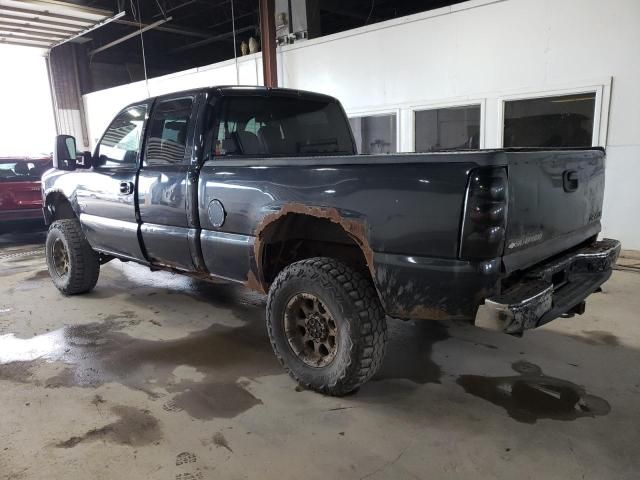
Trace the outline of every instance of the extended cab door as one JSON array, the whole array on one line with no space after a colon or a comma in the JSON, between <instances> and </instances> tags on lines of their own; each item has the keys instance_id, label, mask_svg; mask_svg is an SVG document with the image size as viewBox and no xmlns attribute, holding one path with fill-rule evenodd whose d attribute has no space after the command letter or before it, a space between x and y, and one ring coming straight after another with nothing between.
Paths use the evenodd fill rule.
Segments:
<instances>
[{"instance_id":1,"label":"extended cab door","mask_svg":"<svg viewBox=\"0 0 640 480\"><path fill-rule=\"evenodd\" d=\"M129 106L117 115L107 129L96 148L93 169L83 173L77 189L77 198L81 211L80 220L90 244L97 250L136 260L144 260L138 237L138 224L135 205L135 195L140 151L148 107L144 102L139 105Z\"/></svg>"},{"instance_id":2,"label":"extended cab door","mask_svg":"<svg viewBox=\"0 0 640 480\"><path fill-rule=\"evenodd\" d=\"M149 260L153 263L191 271L195 269L189 237L196 239L195 230L198 226L197 219L197 204L191 198L195 199L197 194L194 174L197 166L194 158L192 161L193 137L196 120L197 94L187 94L183 94L161 97L156 100L151 111L146 137L143 159L139 175L139 206L143 244ZM196 212L195 217L190 213L192 209Z\"/></svg>"}]
</instances>

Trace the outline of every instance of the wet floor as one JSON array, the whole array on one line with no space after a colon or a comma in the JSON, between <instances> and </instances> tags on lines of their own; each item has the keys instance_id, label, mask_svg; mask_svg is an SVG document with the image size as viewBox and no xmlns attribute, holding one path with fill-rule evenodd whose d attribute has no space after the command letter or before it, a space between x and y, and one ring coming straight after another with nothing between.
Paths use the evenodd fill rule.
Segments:
<instances>
[{"instance_id":1,"label":"wet floor","mask_svg":"<svg viewBox=\"0 0 640 480\"><path fill-rule=\"evenodd\" d=\"M35 231L0 238L0 402L4 409L0 429L0 478L53 478L166 478L179 480L217 478L327 478L509 478L530 471L543 478L632 478L639 465L640 377L632 366L640 363L640 327L636 312L640 310L640 274L617 271L603 293L590 301L587 315L557 322L519 339L483 331L462 323L389 321L390 343L383 366L374 379L348 398L329 398L297 388L274 358L264 327L264 298L235 285L214 285L163 272L152 273L140 266L115 262L103 266L96 290L88 295L65 298L52 287L42 257L43 233Z\"/></svg>"}]
</instances>

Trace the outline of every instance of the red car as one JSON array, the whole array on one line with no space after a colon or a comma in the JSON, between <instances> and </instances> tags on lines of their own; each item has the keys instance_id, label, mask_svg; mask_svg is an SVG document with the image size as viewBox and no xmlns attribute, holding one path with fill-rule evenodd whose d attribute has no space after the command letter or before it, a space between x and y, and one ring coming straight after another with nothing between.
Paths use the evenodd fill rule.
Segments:
<instances>
[{"instance_id":1,"label":"red car","mask_svg":"<svg viewBox=\"0 0 640 480\"><path fill-rule=\"evenodd\" d=\"M42 174L53 165L50 157L24 158L14 157L0 157L0 222L43 219L42 208L41 181Z\"/></svg>"}]
</instances>

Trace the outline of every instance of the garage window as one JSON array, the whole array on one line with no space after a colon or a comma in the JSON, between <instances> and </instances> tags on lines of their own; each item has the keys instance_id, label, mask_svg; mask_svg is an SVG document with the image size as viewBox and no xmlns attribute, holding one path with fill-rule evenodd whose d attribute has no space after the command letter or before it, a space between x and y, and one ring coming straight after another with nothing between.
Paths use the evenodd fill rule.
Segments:
<instances>
[{"instance_id":1,"label":"garage window","mask_svg":"<svg viewBox=\"0 0 640 480\"><path fill-rule=\"evenodd\" d=\"M481 109L480 105L461 106L415 111L415 152L425 152L447 150L480 149L480 125Z\"/></svg>"},{"instance_id":2,"label":"garage window","mask_svg":"<svg viewBox=\"0 0 640 480\"><path fill-rule=\"evenodd\" d=\"M389 114L354 117L349 119L359 153L362 154L372 154L397 153L397 114Z\"/></svg>"},{"instance_id":3,"label":"garage window","mask_svg":"<svg viewBox=\"0 0 640 480\"><path fill-rule=\"evenodd\" d=\"M592 147L596 93L591 93L506 101L504 105L504 147Z\"/></svg>"}]
</instances>

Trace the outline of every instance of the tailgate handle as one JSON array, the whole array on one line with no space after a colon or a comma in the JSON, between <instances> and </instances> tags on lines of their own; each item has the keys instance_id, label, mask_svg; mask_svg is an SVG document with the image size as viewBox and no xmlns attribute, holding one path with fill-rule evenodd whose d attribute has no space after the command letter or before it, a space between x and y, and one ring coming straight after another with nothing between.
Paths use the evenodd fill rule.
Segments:
<instances>
[{"instance_id":1,"label":"tailgate handle","mask_svg":"<svg viewBox=\"0 0 640 480\"><path fill-rule=\"evenodd\" d=\"M577 190L579 182L578 176L578 172L574 170L566 170L563 174L563 187L566 192L572 192Z\"/></svg>"}]
</instances>

